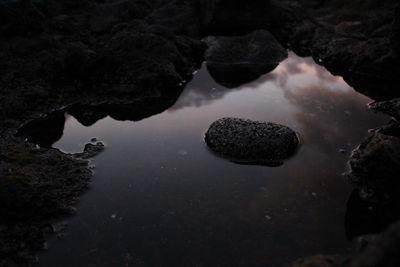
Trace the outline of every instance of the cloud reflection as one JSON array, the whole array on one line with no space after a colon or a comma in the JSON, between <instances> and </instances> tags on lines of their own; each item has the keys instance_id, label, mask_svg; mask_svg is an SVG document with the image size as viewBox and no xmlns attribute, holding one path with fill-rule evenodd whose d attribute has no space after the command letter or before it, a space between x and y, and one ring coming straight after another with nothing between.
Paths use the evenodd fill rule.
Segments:
<instances>
[{"instance_id":1,"label":"cloud reflection","mask_svg":"<svg viewBox=\"0 0 400 267\"><path fill-rule=\"evenodd\" d=\"M197 72L194 78L187 86L174 106L168 110L173 111L188 107L198 107L211 104L215 101L221 99L227 94L240 90L253 88L254 89L269 84L279 88L284 89L290 86L290 82L294 76L309 76L317 79L319 83L330 83L335 84L339 82L346 85L341 77L336 77L332 75L325 69L314 62L312 58L302 58L297 56L293 53L289 53L288 59L284 61L272 72L262 76L256 80L250 83L234 88L230 89L215 82L209 74L205 65Z\"/></svg>"}]
</instances>

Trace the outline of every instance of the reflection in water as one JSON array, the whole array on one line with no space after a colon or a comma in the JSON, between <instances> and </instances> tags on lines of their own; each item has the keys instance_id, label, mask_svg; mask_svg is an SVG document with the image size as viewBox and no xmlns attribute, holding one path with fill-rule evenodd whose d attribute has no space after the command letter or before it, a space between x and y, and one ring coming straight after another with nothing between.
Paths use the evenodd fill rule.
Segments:
<instances>
[{"instance_id":1,"label":"reflection in water","mask_svg":"<svg viewBox=\"0 0 400 267\"><path fill-rule=\"evenodd\" d=\"M115 107L104 109L84 120L85 107L81 107L81 111L71 111L64 130L64 135L54 146L67 151L79 151L91 137L98 137L108 145L107 149L94 159L97 166L92 189L82 198L78 214L71 218L67 237L50 241L50 250L41 256L41 266L280 266L300 257L317 253L340 253L345 251L348 245L344 226L346 201L351 191L341 176L351 149L367 134L367 130L383 124L387 118L368 111L365 106L370 100L348 87L341 78L334 77L308 59L302 59L292 55L271 73L250 84L233 89L222 88L212 80L203 66L175 104L165 112L139 121L134 109L117 117L137 122L120 122L110 117ZM300 133L303 143L297 154L280 167L272 168L234 164L209 153L203 142L203 133L214 120L229 116L282 123ZM91 127L84 127L75 118L82 122Z\"/></svg>"},{"instance_id":2,"label":"reflection in water","mask_svg":"<svg viewBox=\"0 0 400 267\"><path fill-rule=\"evenodd\" d=\"M55 112L43 118L37 119L26 124L19 130L17 135L27 137L28 141L33 143L38 144L42 147L50 147L62 137L64 128L65 121L65 116L64 111L58 111L60 112Z\"/></svg>"}]
</instances>

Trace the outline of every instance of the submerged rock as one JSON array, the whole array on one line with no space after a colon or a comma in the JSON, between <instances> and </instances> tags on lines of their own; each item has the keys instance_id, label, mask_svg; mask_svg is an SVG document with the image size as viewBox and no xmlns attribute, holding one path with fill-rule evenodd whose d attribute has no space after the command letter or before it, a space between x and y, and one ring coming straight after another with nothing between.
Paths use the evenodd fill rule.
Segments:
<instances>
[{"instance_id":1,"label":"submerged rock","mask_svg":"<svg viewBox=\"0 0 400 267\"><path fill-rule=\"evenodd\" d=\"M273 123L261 122L235 118L223 118L212 123L205 136L205 140L209 148L218 154L229 158L234 162L246 164L257 164L271 166L276 166L281 165L283 160L287 158L294 153L299 143L296 133L288 127Z\"/></svg>"},{"instance_id":2,"label":"submerged rock","mask_svg":"<svg viewBox=\"0 0 400 267\"><path fill-rule=\"evenodd\" d=\"M276 68L287 56L287 52L269 32L264 30L259 30L244 36L234 37L210 37L206 39L209 47L206 53L206 57L207 67L211 75L217 82L229 87L235 87L258 78L261 75L269 72Z\"/></svg>"},{"instance_id":3,"label":"submerged rock","mask_svg":"<svg viewBox=\"0 0 400 267\"><path fill-rule=\"evenodd\" d=\"M88 159L96 156L104 150L105 146L103 142L96 142L94 143L87 143L84 148L84 151L82 152L73 154L74 157L85 159Z\"/></svg>"}]
</instances>

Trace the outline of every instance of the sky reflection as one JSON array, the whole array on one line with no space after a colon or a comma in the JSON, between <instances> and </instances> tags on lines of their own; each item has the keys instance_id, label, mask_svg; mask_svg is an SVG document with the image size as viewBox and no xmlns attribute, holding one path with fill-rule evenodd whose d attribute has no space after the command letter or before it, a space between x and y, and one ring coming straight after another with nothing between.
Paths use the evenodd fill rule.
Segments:
<instances>
[{"instance_id":1,"label":"sky reflection","mask_svg":"<svg viewBox=\"0 0 400 267\"><path fill-rule=\"evenodd\" d=\"M299 257L319 253L341 253L348 247L344 226L345 208L350 189L341 176L350 151L366 136L367 130L385 123L388 118L368 111L365 106L371 100L357 93L338 77L333 76L312 61L291 55L272 72L249 84L232 89L224 88L213 81L204 66L190 83L175 104L165 112L137 122L119 121L107 117L86 128L71 116L67 119L63 137L53 146L68 151L80 151L89 139L96 136L107 144L107 149L93 160L97 166L92 189L83 198L79 206L78 214L71 218L67 238L50 241L50 250L41 256L41 266L225 266L281 266ZM208 151L203 140L204 132L214 120L228 116L281 123L295 129L300 135L303 142L298 152L282 166L277 168L237 165L216 156Z\"/></svg>"}]
</instances>

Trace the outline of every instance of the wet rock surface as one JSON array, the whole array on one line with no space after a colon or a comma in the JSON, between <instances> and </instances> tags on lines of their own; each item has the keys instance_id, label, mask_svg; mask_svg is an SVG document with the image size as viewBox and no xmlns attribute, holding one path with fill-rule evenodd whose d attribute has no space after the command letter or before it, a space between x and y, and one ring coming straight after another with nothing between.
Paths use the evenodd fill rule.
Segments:
<instances>
[{"instance_id":1,"label":"wet rock surface","mask_svg":"<svg viewBox=\"0 0 400 267\"><path fill-rule=\"evenodd\" d=\"M96 156L100 153L105 149L105 146L103 142L99 142L95 141L92 143L87 143L84 148L83 152L73 154L73 156L78 158L87 159L92 158Z\"/></svg>"},{"instance_id":2,"label":"wet rock surface","mask_svg":"<svg viewBox=\"0 0 400 267\"><path fill-rule=\"evenodd\" d=\"M1 155L0 172L0 215L0 266L25 266L35 260L31 253L44 248L44 234L47 230L49 220L70 214L74 212L74 206L79 196L86 190L92 174L88 167L88 161L78 160L55 149L43 149L27 143L19 142L11 137L2 136L0 140Z\"/></svg>"},{"instance_id":3,"label":"wet rock surface","mask_svg":"<svg viewBox=\"0 0 400 267\"><path fill-rule=\"evenodd\" d=\"M254 121L236 118L223 118L212 123L205 135L205 140L209 148L218 154L231 159L234 162L248 164L258 164L272 166L281 165L283 161L294 153L299 143L296 133L289 128L278 124Z\"/></svg>"},{"instance_id":4,"label":"wet rock surface","mask_svg":"<svg viewBox=\"0 0 400 267\"><path fill-rule=\"evenodd\" d=\"M209 72L216 81L228 87L236 87L240 85L256 79L261 75L269 72L276 68L280 62L287 58L287 52L269 32L264 30L259 30L244 36L232 37L208 37L206 41L209 47L206 53L205 58Z\"/></svg>"}]
</instances>

